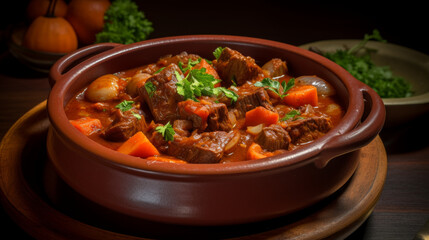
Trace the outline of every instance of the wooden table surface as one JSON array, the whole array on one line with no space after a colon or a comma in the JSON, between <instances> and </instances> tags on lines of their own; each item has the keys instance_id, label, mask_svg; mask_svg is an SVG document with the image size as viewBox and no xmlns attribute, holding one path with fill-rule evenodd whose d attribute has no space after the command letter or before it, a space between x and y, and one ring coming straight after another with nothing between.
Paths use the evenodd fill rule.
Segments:
<instances>
[{"instance_id":1,"label":"wooden table surface","mask_svg":"<svg viewBox=\"0 0 429 240\"><path fill-rule=\"evenodd\" d=\"M208 33L242 35L271 39L297 45L325 39L360 38L377 27L390 42L404 45L429 55L428 38L424 38L417 27L424 19L423 8L418 6L394 6L387 11L382 7L366 8L362 6L352 7L344 5L322 5L314 3L309 5L297 4L280 4L273 1L265 1L262 6L246 9L237 4L228 8L212 7L202 14L196 5L191 5L186 8L191 14L181 14L175 4L166 9L154 3L136 1L154 25L155 29L152 38L165 36ZM386 149L388 160L387 177L383 191L374 211L365 223L347 239L413 239L417 233L429 219L429 142L427 138L429 134L429 113L413 121L393 129L383 129L380 135ZM32 108L47 98L50 89L46 75L29 69L10 55L7 48L7 35L12 25L21 21L25 2L11 6L10 11L16 13L6 21L1 21L0 70L0 138L2 138L15 121ZM0 209L3 237L8 233L14 234L16 240L20 236L31 239L10 218L1 207ZM170 19L180 19L180 21L166 21L166 16ZM226 12L226 16L221 16L219 12Z\"/></svg>"}]
</instances>

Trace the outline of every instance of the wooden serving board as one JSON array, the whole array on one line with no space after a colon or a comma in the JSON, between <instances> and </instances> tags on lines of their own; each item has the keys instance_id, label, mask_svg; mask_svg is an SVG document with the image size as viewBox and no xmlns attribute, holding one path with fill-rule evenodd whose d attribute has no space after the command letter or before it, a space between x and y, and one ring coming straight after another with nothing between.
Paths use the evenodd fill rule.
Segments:
<instances>
[{"instance_id":1,"label":"wooden serving board","mask_svg":"<svg viewBox=\"0 0 429 240\"><path fill-rule=\"evenodd\" d=\"M360 163L355 173L346 185L335 194L315 205L293 214L266 221L240 225L199 227L170 225L129 217L102 207L84 198L75 192L60 179L47 158L46 149L46 135L50 125L46 111L46 100L33 108L17 121L3 138L0 147L0 197L3 207L13 221L27 233L37 239L101 239L108 240L161 238L210 239L301 239L342 239L348 236L354 231L369 217L381 193L387 173L387 159L384 145L378 136L368 145L360 150Z\"/></svg>"}]
</instances>

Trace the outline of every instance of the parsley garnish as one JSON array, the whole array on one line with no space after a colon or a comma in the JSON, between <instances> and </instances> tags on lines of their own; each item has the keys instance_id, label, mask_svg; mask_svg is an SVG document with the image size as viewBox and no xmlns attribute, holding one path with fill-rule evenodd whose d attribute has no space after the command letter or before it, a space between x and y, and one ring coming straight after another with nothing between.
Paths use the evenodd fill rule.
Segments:
<instances>
[{"instance_id":1,"label":"parsley garnish","mask_svg":"<svg viewBox=\"0 0 429 240\"><path fill-rule=\"evenodd\" d=\"M133 107L134 101L131 101L125 100L123 101L117 105L116 104L115 108L119 109L123 112L130 110Z\"/></svg>"},{"instance_id":2,"label":"parsley garnish","mask_svg":"<svg viewBox=\"0 0 429 240\"><path fill-rule=\"evenodd\" d=\"M149 97L152 97L155 91L156 91L156 87L153 83L148 81L149 82L146 82L144 86L146 90L149 95Z\"/></svg>"},{"instance_id":3,"label":"parsley garnish","mask_svg":"<svg viewBox=\"0 0 429 240\"><path fill-rule=\"evenodd\" d=\"M165 67L161 67L161 68L154 72L154 74L156 74L160 72L164 69L165 69Z\"/></svg>"},{"instance_id":4,"label":"parsley garnish","mask_svg":"<svg viewBox=\"0 0 429 240\"><path fill-rule=\"evenodd\" d=\"M234 102L238 99L238 95L234 92L230 90L223 87L213 87L221 80L215 79L213 75L206 73L205 67L200 69L193 69L189 71L188 75L184 78L176 70L175 74L178 81L176 84L178 94L182 96L186 99L191 99L198 102L197 97L206 96L218 96L222 93L229 98Z\"/></svg>"},{"instance_id":5,"label":"parsley garnish","mask_svg":"<svg viewBox=\"0 0 429 240\"><path fill-rule=\"evenodd\" d=\"M199 58L196 60L192 61L190 57L188 60L187 66L185 67L183 67L183 63L180 61L178 64L179 67L183 73L184 73L189 70L190 70L196 65L201 62L201 58Z\"/></svg>"},{"instance_id":6,"label":"parsley garnish","mask_svg":"<svg viewBox=\"0 0 429 240\"><path fill-rule=\"evenodd\" d=\"M408 97L412 95L411 84L402 77L394 76L391 70L388 66L378 66L374 64L371 58L369 50L375 51L372 49L365 49L366 51L361 54L357 54L360 49L364 48L366 43L370 40L385 42L378 31L375 29L371 35L365 34L364 39L358 44L349 49L350 50L339 49L334 52L327 52L322 54L322 55L340 65L356 78L372 88L383 98L395 98Z\"/></svg>"},{"instance_id":7,"label":"parsley garnish","mask_svg":"<svg viewBox=\"0 0 429 240\"><path fill-rule=\"evenodd\" d=\"M213 54L216 59L220 59L219 58L221 54L224 49L224 47L218 47L214 50Z\"/></svg>"},{"instance_id":8,"label":"parsley garnish","mask_svg":"<svg viewBox=\"0 0 429 240\"><path fill-rule=\"evenodd\" d=\"M152 23L147 19L142 11L139 11L137 4L130 0L114 0L105 13L103 30L96 35L96 43L107 42L112 42L125 44L129 44L147 39L148 37L153 31Z\"/></svg>"},{"instance_id":9,"label":"parsley garnish","mask_svg":"<svg viewBox=\"0 0 429 240\"><path fill-rule=\"evenodd\" d=\"M237 86L236 80L235 79L235 75L234 75L231 80L232 84L232 86Z\"/></svg>"},{"instance_id":10,"label":"parsley garnish","mask_svg":"<svg viewBox=\"0 0 429 240\"><path fill-rule=\"evenodd\" d=\"M163 126L159 126L155 128L156 131L160 133L164 138L167 141L173 141L174 139L175 131L169 121L168 123Z\"/></svg>"},{"instance_id":11,"label":"parsley garnish","mask_svg":"<svg viewBox=\"0 0 429 240\"><path fill-rule=\"evenodd\" d=\"M141 115L137 113L133 113L131 114L139 120L141 120Z\"/></svg>"},{"instance_id":12,"label":"parsley garnish","mask_svg":"<svg viewBox=\"0 0 429 240\"><path fill-rule=\"evenodd\" d=\"M287 96L287 91L289 91L294 85L294 78L291 78L286 84L286 81L284 81L280 84L278 81L270 79L271 78L265 78L261 81L259 81L253 84L258 87L263 87L272 91L277 94L280 98ZM280 85L282 86L283 90L280 89Z\"/></svg>"},{"instance_id":13,"label":"parsley garnish","mask_svg":"<svg viewBox=\"0 0 429 240\"><path fill-rule=\"evenodd\" d=\"M133 107L134 101L131 101L125 100L115 106L115 108L116 108L123 112L131 110ZM139 120L141 119L141 115L137 113L134 112L131 114Z\"/></svg>"},{"instance_id":14,"label":"parsley garnish","mask_svg":"<svg viewBox=\"0 0 429 240\"><path fill-rule=\"evenodd\" d=\"M230 98L232 103L236 102L238 99L238 95L234 91L227 89L223 87L216 87L218 88L214 88L214 93L217 97L218 96L222 93L227 97Z\"/></svg>"},{"instance_id":15,"label":"parsley garnish","mask_svg":"<svg viewBox=\"0 0 429 240\"><path fill-rule=\"evenodd\" d=\"M297 110L294 109L292 110L285 115L281 120L280 118L280 121L284 121L296 118L298 116L302 114Z\"/></svg>"}]
</instances>

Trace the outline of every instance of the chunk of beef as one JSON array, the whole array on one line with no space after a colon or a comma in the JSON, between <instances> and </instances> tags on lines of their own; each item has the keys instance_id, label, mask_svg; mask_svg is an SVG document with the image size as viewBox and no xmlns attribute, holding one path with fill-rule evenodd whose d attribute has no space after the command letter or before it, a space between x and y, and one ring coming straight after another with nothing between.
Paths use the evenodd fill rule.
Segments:
<instances>
[{"instance_id":1,"label":"chunk of beef","mask_svg":"<svg viewBox=\"0 0 429 240\"><path fill-rule=\"evenodd\" d=\"M138 90L139 96L141 96L147 104L156 122L162 123L164 124L170 121L173 122L178 116L177 107L177 103L183 100L182 96L177 93L176 83L178 81L176 77L175 72L177 72L183 76L179 68L176 64L171 64L166 67L160 72L147 79L143 87L140 87ZM146 89L152 89L149 91Z\"/></svg>"},{"instance_id":2,"label":"chunk of beef","mask_svg":"<svg viewBox=\"0 0 429 240\"><path fill-rule=\"evenodd\" d=\"M234 135L233 131L228 133L224 131L216 131L212 132L195 133L188 137L184 137L176 136L174 141L169 142L168 155L174 156L190 163L219 163L223 156L225 147Z\"/></svg>"},{"instance_id":3,"label":"chunk of beef","mask_svg":"<svg viewBox=\"0 0 429 240\"><path fill-rule=\"evenodd\" d=\"M221 79L227 82L232 83L233 80L238 85L242 85L248 81L252 81L251 82L260 80L267 76L266 72L262 68L256 64L254 59L250 57L243 55L239 52L226 47L222 52L220 56L217 60L213 62L214 66L218 73Z\"/></svg>"},{"instance_id":4,"label":"chunk of beef","mask_svg":"<svg viewBox=\"0 0 429 240\"><path fill-rule=\"evenodd\" d=\"M194 61L199 59L200 57L199 55L193 54L189 54L186 52L181 52L180 54L174 55L168 55L161 58L157 61L157 65L158 67L162 67L167 66L171 64L177 64L175 65L183 64L183 67L187 67L188 62L189 60Z\"/></svg>"},{"instance_id":5,"label":"chunk of beef","mask_svg":"<svg viewBox=\"0 0 429 240\"><path fill-rule=\"evenodd\" d=\"M286 62L278 58L273 58L262 66L262 69L267 71L267 72L271 78L273 78L281 76L287 74L288 70Z\"/></svg>"},{"instance_id":6,"label":"chunk of beef","mask_svg":"<svg viewBox=\"0 0 429 240\"><path fill-rule=\"evenodd\" d=\"M157 148L159 152L164 153L166 153L168 148L168 143L164 138L160 132L156 131L156 128L161 126L165 126L162 124L156 123L152 121L147 127L145 133L145 134L151 143Z\"/></svg>"},{"instance_id":7,"label":"chunk of beef","mask_svg":"<svg viewBox=\"0 0 429 240\"><path fill-rule=\"evenodd\" d=\"M281 127L282 126L275 124L271 125L263 128L261 132L256 136L255 141L257 143L264 149L269 151L273 151L281 149L288 149L291 139L287 131Z\"/></svg>"},{"instance_id":8,"label":"chunk of beef","mask_svg":"<svg viewBox=\"0 0 429 240\"><path fill-rule=\"evenodd\" d=\"M237 109L236 114L237 112L237 118L241 118L244 117L246 112L260 106L264 107L271 111L276 112L276 111L271 102L268 94L265 89L260 87L256 87L252 84L246 84L237 88L238 90L236 91L239 96L233 107L233 108Z\"/></svg>"},{"instance_id":9,"label":"chunk of beef","mask_svg":"<svg viewBox=\"0 0 429 240\"><path fill-rule=\"evenodd\" d=\"M189 100L183 101L178 103L178 111L181 118L186 119L192 121L194 129L200 129L200 132L206 130L211 131L215 131L219 130L224 131L228 131L232 129L232 124L228 116L228 110L225 104L221 103L210 102L203 100L197 102L187 99Z\"/></svg>"},{"instance_id":10,"label":"chunk of beef","mask_svg":"<svg viewBox=\"0 0 429 240\"><path fill-rule=\"evenodd\" d=\"M210 131L228 131L232 129L233 125L233 124L228 114L228 110L225 104L221 103L214 103L208 106L209 111L209 115L207 121L207 130Z\"/></svg>"},{"instance_id":11,"label":"chunk of beef","mask_svg":"<svg viewBox=\"0 0 429 240\"><path fill-rule=\"evenodd\" d=\"M193 128L193 122L189 120L180 119L173 121L173 128L176 134L186 137L190 136L191 132L191 131Z\"/></svg>"},{"instance_id":12,"label":"chunk of beef","mask_svg":"<svg viewBox=\"0 0 429 240\"><path fill-rule=\"evenodd\" d=\"M333 125L331 120L329 117L321 116L314 116L316 117L311 117L300 119L286 123L285 129L289 134L291 138L291 142L294 144L298 144L308 142L316 139L323 135L331 129Z\"/></svg>"},{"instance_id":13,"label":"chunk of beef","mask_svg":"<svg viewBox=\"0 0 429 240\"><path fill-rule=\"evenodd\" d=\"M137 132L145 129L146 125L144 118L139 119L134 116L132 111L127 111L123 112L118 109L114 113L115 118L113 122L102 132L101 136L110 141L124 141L128 139L132 136Z\"/></svg>"},{"instance_id":14,"label":"chunk of beef","mask_svg":"<svg viewBox=\"0 0 429 240\"><path fill-rule=\"evenodd\" d=\"M158 71L160 67L155 64L156 63L153 63L149 64L143 67L138 69L135 74L142 73L153 75L156 71Z\"/></svg>"}]
</instances>

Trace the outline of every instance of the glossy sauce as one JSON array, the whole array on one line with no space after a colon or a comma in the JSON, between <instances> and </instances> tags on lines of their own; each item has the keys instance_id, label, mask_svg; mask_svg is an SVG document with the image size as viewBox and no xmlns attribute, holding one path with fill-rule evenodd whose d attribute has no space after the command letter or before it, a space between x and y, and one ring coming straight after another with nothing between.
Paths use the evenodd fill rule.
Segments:
<instances>
[{"instance_id":1,"label":"glossy sauce","mask_svg":"<svg viewBox=\"0 0 429 240\"><path fill-rule=\"evenodd\" d=\"M100 119L102 123L103 127L105 127L112 123L112 109L115 109L115 106L124 100L138 100L125 93L125 87L130 78L144 69L152 68L152 73L159 69L152 64L120 72L113 74L120 78L120 95L119 99L96 103L87 101L84 96L86 88L80 92L66 105L65 109L68 119L78 119L87 116ZM237 120L233 130L240 133L240 138L239 143L235 145L234 149L224 154L221 162L228 162L241 161L246 158L247 149L253 141L255 137L246 131L243 118ZM336 126L343 116L344 112L338 102L334 97L327 97L319 96L318 101L318 106L312 107L316 110L330 116L334 127ZM108 141L102 137L100 133L94 133L88 137L106 147L116 150L123 142L116 142ZM292 108L282 104L276 104L277 99L275 95L269 94L274 105L281 118ZM141 106L140 114L144 117L147 123L153 120L147 106ZM287 150L275 150L275 154L287 152ZM291 76L283 76L284 80L289 80ZM167 159L176 159L171 156L165 156Z\"/></svg>"}]
</instances>

